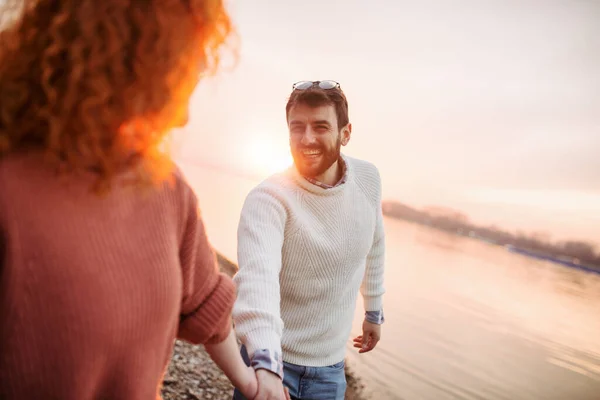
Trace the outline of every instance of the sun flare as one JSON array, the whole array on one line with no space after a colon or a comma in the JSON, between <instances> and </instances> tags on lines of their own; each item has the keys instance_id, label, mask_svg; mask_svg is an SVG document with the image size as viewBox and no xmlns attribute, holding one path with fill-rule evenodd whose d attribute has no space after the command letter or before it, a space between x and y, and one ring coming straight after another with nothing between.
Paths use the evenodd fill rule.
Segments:
<instances>
[{"instance_id":1,"label":"sun flare","mask_svg":"<svg viewBox=\"0 0 600 400\"><path fill-rule=\"evenodd\" d=\"M272 174L282 171L292 165L293 161L287 146L282 144L276 144L271 141L264 139L266 140L257 140L248 145L245 151L247 156L248 164L259 173L266 176Z\"/></svg>"}]
</instances>

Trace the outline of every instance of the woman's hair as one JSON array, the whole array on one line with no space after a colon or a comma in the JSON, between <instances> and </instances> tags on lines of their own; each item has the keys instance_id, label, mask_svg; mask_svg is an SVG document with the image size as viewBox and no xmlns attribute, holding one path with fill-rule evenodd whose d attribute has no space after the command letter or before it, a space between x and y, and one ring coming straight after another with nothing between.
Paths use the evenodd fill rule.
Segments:
<instances>
[{"instance_id":1,"label":"woman's hair","mask_svg":"<svg viewBox=\"0 0 600 400\"><path fill-rule=\"evenodd\" d=\"M97 187L107 188L115 175L132 167L147 178L164 178L170 174L171 162L160 148L166 134L185 114L189 98L201 74L216 71L219 59L219 49L231 32L230 20L221 0L4 0L4 5L0 5L0 134L0 159L11 153L35 150L43 152L50 163L61 171L74 172L93 169L98 175Z\"/></svg>"}]
</instances>

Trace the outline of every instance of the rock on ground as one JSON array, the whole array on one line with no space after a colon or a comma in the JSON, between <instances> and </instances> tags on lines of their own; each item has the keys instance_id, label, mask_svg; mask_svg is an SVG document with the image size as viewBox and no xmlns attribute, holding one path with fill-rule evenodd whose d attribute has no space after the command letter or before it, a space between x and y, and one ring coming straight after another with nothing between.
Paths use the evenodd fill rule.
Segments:
<instances>
[{"instance_id":1,"label":"rock on ground","mask_svg":"<svg viewBox=\"0 0 600 400\"><path fill-rule=\"evenodd\" d=\"M231 399L233 391L233 387L229 381L204 350L202 346L193 346L185 342L177 341L175 345L173 356L163 383L162 395L164 400L209 399L215 400L219 399Z\"/></svg>"}]
</instances>

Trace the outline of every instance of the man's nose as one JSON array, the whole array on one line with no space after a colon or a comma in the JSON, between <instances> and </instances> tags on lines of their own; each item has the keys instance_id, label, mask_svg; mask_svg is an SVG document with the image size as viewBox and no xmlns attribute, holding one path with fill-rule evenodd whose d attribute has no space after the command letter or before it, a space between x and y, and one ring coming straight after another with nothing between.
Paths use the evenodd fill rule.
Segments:
<instances>
[{"instance_id":1,"label":"man's nose","mask_svg":"<svg viewBox=\"0 0 600 400\"><path fill-rule=\"evenodd\" d=\"M316 138L313 130L309 127L307 127L304 133L301 138L301 144L305 146L312 145L316 143Z\"/></svg>"}]
</instances>

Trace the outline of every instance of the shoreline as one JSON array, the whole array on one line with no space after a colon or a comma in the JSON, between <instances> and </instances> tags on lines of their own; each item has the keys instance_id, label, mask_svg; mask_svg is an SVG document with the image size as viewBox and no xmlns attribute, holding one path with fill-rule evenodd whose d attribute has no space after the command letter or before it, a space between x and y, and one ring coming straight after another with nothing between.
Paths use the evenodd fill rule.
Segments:
<instances>
[{"instance_id":1,"label":"shoreline","mask_svg":"<svg viewBox=\"0 0 600 400\"><path fill-rule=\"evenodd\" d=\"M467 215L455 210L437 207L416 208L395 200L383 200L382 205L383 215L391 219L417 224L451 234L482 241L494 245L503 247L509 251L533 258L544 260L555 264L578 269L586 272L600 274L600 253L597 249L598 243L590 240L562 238L561 240L551 240L549 236L545 238L531 233L520 233L493 226L487 226L471 221Z\"/></svg>"},{"instance_id":2,"label":"shoreline","mask_svg":"<svg viewBox=\"0 0 600 400\"><path fill-rule=\"evenodd\" d=\"M198 400L202 399L217 400L231 400L233 392L233 386L204 350L203 346L194 346L178 340L175 344L170 362L161 387L161 393L164 400ZM345 400L367 400L362 393L364 386L347 365L346 370L347 388ZM217 252L217 260L222 272L232 276L237 272L237 265Z\"/></svg>"}]
</instances>

